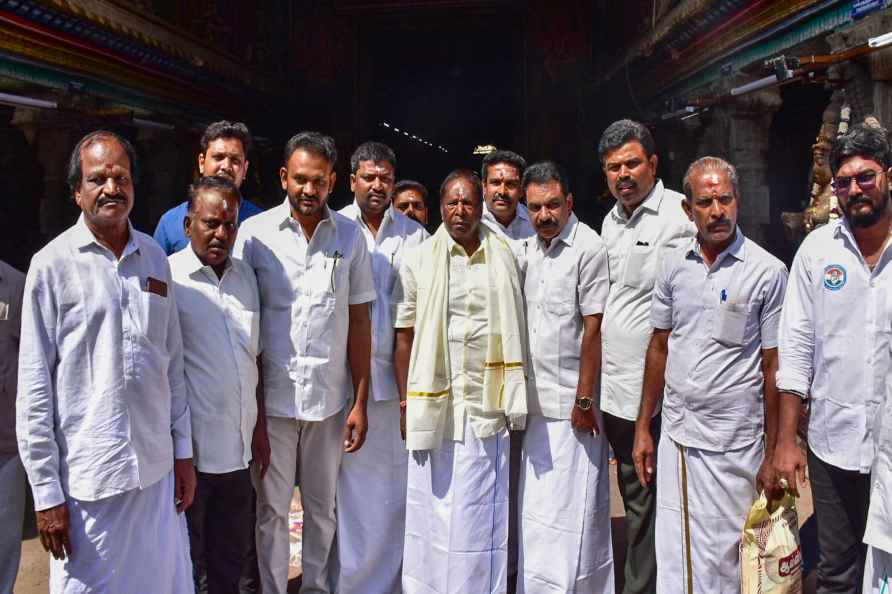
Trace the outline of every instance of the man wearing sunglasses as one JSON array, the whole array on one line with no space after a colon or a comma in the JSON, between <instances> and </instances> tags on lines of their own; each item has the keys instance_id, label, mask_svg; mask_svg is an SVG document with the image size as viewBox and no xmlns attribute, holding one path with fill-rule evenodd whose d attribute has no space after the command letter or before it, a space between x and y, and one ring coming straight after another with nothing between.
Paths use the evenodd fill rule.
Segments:
<instances>
[{"instance_id":1,"label":"man wearing sunglasses","mask_svg":"<svg viewBox=\"0 0 892 594\"><path fill-rule=\"evenodd\" d=\"M860 593L866 551L863 544L870 494L870 473L875 454L874 423L886 393L886 371L890 364L889 349L892 278L892 250L888 249L892 220L890 205L890 169L892 154L884 130L859 124L835 142L829 157L835 189L844 217L809 234L794 258L780 326L780 360L777 383L781 396L780 427L774 465L780 477L786 480L797 495L797 475L804 483L806 459L796 443L796 427L803 401L810 403L807 462L814 502L820 553L817 569L817 592ZM873 538L865 537L875 547L892 540Z\"/></svg>"}]
</instances>

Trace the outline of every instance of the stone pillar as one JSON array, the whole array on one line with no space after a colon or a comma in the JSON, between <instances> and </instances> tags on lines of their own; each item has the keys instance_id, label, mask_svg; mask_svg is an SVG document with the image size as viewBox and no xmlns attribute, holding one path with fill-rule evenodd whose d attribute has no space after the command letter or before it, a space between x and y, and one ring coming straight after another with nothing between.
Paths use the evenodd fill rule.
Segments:
<instances>
[{"instance_id":1,"label":"stone pillar","mask_svg":"<svg viewBox=\"0 0 892 594\"><path fill-rule=\"evenodd\" d=\"M739 175L741 195L739 210L739 223L747 237L764 246L768 244L770 219L770 190L768 184L768 172L770 137L770 129L773 117L782 104L780 93L775 87L746 95L716 107L704 114L704 132L697 151L698 156L712 155L726 159L736 167Z\"/></svg>"}]
</instances>

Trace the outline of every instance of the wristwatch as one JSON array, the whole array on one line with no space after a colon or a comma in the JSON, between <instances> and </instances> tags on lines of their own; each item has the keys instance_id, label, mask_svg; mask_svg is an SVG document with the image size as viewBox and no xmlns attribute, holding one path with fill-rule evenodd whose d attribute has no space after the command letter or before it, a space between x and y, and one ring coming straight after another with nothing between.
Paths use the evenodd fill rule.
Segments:
<instances>
[{"instance_id":1,"label":"wristwatch","mask_svg":"<svg viewBox=\"0 0 892 594\"><path fill-rule=\"evenodd\" d=\"M575 401L575 405L581 410L586 412L592 409L593 403L593 398L586 396L578 396Z\"/></svg>"}]
</instances>

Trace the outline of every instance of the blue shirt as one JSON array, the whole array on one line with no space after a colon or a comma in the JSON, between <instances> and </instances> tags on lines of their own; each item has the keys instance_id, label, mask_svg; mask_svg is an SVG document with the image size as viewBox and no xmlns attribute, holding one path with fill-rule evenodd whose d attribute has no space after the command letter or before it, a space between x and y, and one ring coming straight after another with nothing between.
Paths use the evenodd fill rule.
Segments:
<instances>
[{"instance_id":1,"label":"blue shirt","mask_svg":"<svg viewBox=\"0 0 892 594\"><path fill-rule=\"evenodd\" d=\"M180 250L189 244L189 240L185 235L183 222L188 212L188 202L184 201L163 214L159 221L153 236L155 240L162 248L168 256ZM242 199L238 216L238 224L254 215L263 212L261 208L246 199Z\"/></svg>"}]
</instances>

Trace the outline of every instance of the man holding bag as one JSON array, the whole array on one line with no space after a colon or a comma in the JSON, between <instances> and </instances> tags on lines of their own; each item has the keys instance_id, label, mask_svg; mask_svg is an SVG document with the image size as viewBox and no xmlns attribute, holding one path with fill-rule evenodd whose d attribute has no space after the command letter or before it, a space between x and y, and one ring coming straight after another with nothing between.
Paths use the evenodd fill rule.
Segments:
<instances>
[{"instance_id":1,"label":"man holding bag","mask_svg":"<svg viewBox=\"0 0 892 594\"><path fill-rule=\"evenodd\" d=\"M642 403L637 419L633 461L643 486L652 481L659 456L656 526L657 593L739 594L740 586L738 546L742 527L758 490L774 488L772 456L777 426L777 395L774 378L777 367L777 331L787 276L785 265L743 235L737 225L739 186L736 168L721 159L706 156L692 163L684 177L684 210L697 227L697 238L685 247L667 254L657 277L650 316L654 330L646 356ZM662 434L657 448L649 429L652 415L662 400Z\"/></svg>"}]
</instances>

